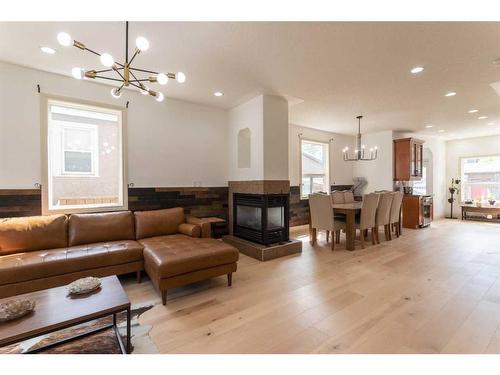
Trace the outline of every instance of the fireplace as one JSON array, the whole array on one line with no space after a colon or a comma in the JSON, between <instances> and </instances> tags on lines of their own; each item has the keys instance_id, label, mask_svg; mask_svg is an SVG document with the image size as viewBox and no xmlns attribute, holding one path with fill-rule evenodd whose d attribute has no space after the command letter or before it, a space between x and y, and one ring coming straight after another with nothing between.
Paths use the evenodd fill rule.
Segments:
<instances>
[{"instance_id":1,"label":"fireplace","mask_svg":"<svg viewBox=\"0 0 500 375\"><path fill-rule=\"evenodd\" d=\"M281 242L289 240L289 194L263 194L233 193L233 234L238 237L262 244L267 245Z\"/></svg>"}]
</instances>

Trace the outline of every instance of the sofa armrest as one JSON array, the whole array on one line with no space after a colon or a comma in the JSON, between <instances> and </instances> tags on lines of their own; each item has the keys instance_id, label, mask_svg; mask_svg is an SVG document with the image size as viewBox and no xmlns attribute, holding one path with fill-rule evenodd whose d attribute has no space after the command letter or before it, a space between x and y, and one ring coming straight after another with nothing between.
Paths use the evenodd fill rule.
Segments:
<instances>
[{"instance_id":1,"label":"sofa armrest","mask_svg":"<svg viewBox=\"0 0 500 375\"><path fill-rule=\"evenodd\" d=\"M211 221L206 219L194 217L195 216L188 216L190 215L186 216L186 223L193 224L199 226L201 229L201 237L206 238L210 238L211 236Z\"/></svg>"},{"instance_id":2,"label":"sofa armrest","mask_svg":"<svg viewBox=\"0 0 500 375\"><path fill-rule=\"evenodd\" d=\"M202 231L200 226L195 224L187 223L183 223L179 225L178 230L180 233L193 237L200 237Z\"/></svg>"}]
</instances>

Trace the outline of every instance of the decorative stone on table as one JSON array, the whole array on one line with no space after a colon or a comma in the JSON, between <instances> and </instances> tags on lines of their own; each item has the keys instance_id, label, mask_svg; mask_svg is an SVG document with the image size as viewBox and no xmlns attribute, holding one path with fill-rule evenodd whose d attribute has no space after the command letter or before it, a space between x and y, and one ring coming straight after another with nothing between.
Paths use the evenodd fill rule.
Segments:
<instances>
[{"instance_id":1,"label":"decorative stone on table","mask_svg":"<svg viewBox=\"0 0 500 375\"><path fill-rule=\"evenodd\" d=\"M0 322L5 322L19 318L24 316L30 313L34 310L36 304L35 301L24 299L19 299L17 300L10 300L4 303L0 304Z\"/></svg>"},{"instance_id":2,"label":"decorative stone on table","mask_svg":"<svg viewBox=\"0 0 500 375\"><path fill-rule=\"evenodd\" d=\"M67 285L68 293L71 295L80 295L89 293L98 289L101 285L101 279L94 277L86 277L77 280Z\"/></svg>"}]
</instances>

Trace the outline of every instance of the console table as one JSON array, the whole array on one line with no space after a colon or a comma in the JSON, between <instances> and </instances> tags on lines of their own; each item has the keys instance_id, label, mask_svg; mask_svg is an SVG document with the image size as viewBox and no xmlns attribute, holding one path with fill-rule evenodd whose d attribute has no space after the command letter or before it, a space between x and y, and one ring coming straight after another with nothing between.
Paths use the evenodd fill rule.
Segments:
<instances>
[{"instance_id":1,"label":"console table","mask_svg":"<svg viewBox=\"0 0 500 375\"><path fill-rule=\"evenodd\" d=\"M500 206L483 206L477 207L479 206L463 204L461 207L462 216L462 220L475 220L466 214L471 213L480 213L484 215L492 215L492 219L483 219L489 221L500 221Z\"/></svg>"}]
</instances>

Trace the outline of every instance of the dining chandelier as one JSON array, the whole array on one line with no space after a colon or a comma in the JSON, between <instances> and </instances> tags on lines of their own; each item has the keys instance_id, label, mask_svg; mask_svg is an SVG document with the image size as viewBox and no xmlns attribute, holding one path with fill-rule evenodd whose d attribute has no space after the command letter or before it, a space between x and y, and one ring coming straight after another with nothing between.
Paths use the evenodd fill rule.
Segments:
<instances>
[{"instance_id":1,"label":"dining chandelier","mask_svg":"<svg viewBox=\"0 0 500 375\"><path fill-rule=\"evenodd\" d=\"M80 50L89 52L99 57L101 64L107 69L96 69L88 70L78 67L72 68L72 76L77 79L99 79L116 82L118 86L111 88L111 95L115 98L120 98L124 87L134 87L140 90L143 95L150 95L160 102L164 100L164 93L153 90L146 85L149 83L157 83L161 85L166 85L170 79L175 80L180 83L184 83L186 79L185 74L181 72L175 73L163 73L136 67L132 65L137 56L149 49L149 42L143 35L136 38L136 46L133 54L129 59L129 31L128 22L126 22L125 49L125 62L121 63L115 60L111 54L107 53L99 53L89 48L83 43L76 40L72 40L71 36L65 32L61 32L57 35L57 39L60 44L65 47L72 45Z\"/></svg>"},{"instance_id":2,"label":"dining chandelier","mask_svg":"<svg viewBox=\"0 0 500 375\"><path fill-rule=\"evenodd\" d=\"M363 117L360 115L356 117L358 120L358 131L356 139L356 148L353 155L349 155L349 148L345 147L343 150L343 157L344 161L369 161L377 159L378 150L377 146L369 149L369 155L367 156L365 152L366 148L364 144L362 144L361 139L360 124Z\"/></svg>"}]
</instances>

